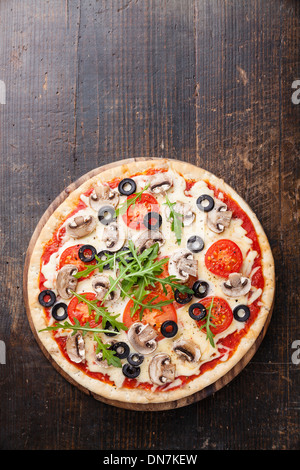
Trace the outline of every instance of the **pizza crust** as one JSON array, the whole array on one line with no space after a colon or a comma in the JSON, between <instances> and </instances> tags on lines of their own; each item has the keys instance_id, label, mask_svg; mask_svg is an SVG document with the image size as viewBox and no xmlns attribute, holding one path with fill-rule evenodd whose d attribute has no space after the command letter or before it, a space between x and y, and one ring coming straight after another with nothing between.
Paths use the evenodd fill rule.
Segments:
<instances>
[{"instance_id":1,"label":"pizza crust","mask_svg":"<svg viewBox=\"0 0 300 470\"><path fill-rule=\"evenodd\" d=\"M176 160L154 159L129 159L107 165L94 170L87 174L71 185L56 199L42 217L32 237L27 253L24 272L24 294L29 322L35 337L44 353L64 377L85 392L90 393L100 400L122 407L130 407L136 405L146 406L150 404L156 404L164 409L174 406L175 401L180 407L193 400L193 395L216 383L219 379L223 379L224 384L231 379L231 372L234 368L243 358L246 363L250 360L256 349L255 344L258 339L263 336L270 320L274 297L275 284L274 261L268 240L261 225L256 216L245 201L226 183L211 173L188 163ZM38 301L39 290L37 281L40 268L40 261L45 243L51 239L54 231L77 204L82 193L86 191L98 181L106 182L118 177L124 178L149 169L161 168L174 170L182 175L187 179L206 179L212 184L233 198L247 214L251 220L257 233L262 255L262 268L265 284L261 299L261 308L257 318L231 358L178 389L171 389L167 392L160 392L129 389L120 389L89 377L64 358L50 332L38 332L47 326L44 319L43 310Z\"/></svg>"}]
</instances>

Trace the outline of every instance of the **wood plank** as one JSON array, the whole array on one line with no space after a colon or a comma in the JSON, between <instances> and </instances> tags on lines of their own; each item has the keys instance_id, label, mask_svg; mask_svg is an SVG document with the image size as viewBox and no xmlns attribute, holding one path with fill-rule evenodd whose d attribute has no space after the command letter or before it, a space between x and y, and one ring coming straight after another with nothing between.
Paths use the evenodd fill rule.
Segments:
<instances>
[{"instance_id":1,"label":"wood plank","mask_svg":"<svg viewBox=\"0 0 300 470\"><path fill-rule=\"evenodd\" d=\"M7 365L1 367L0 448L107 449L170 448L211 449L296 449L299 445L299 366L291 363L291 343L299 338L296 242L298 230L299 116L300 107L291 103L291 83L300 76L299 57L299 2L295 0L261 0L245 1L197 0L193 2L128 0L102 1L0 1L0 80L4 80L7 90L6 105L0 105L0 152L1 230L0 337L7 345ZM272 245L277 267L278 289L273 319L261 347L243 373L228 386L198 405L162 413L119 411L85 396L65 382L44 358L32 338L20 292L25 251L36 224L50 203L66 186L91 169L122 157L142 156L176 157L203 166L224 178L248 201L261 220ZM99 422L106 424L106 434L99 432Z\"/></svg>"}]
</instances>

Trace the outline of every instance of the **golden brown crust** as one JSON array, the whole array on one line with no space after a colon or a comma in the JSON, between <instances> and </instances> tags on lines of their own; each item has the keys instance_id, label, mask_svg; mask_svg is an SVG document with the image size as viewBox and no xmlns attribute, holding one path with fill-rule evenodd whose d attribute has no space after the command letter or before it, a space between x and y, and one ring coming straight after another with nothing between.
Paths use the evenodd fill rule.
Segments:
<instances>
[{"instance_id":1,"label":"golden brown crust","mask_svg":"<svg viewBox=\"0 0 300 470\"><path fill-rule=\"evenodd\" d=\"M269 243L262 227L256 216L244 200L229 186L225 182L209 172L188 163L176 160L152 159L130 159L101 167L85 175L59 196L44 214L33 235L27 254L24 273L24 292L30 324L33 332L42 349L48 358L55 361L55 366L66 378L97 398L125 407L129 404L165 404L161 406L168 409L168 404L181 400L181 405L188 403L190 397L229 374L238 363L244 358L250 359L255 351L255 343L264 333L270 319L274 296L275 283L274 262ZM225 362L218 364L214 369L203 374L183 387L165 392L156 392L116 388L87 376L64 358L51 334L47 332L39 333L39 331L47 326L45 320L42 309L37 299L39 294L38 279L40 267L40 261L44 246L51 238L54 231L74 208L78 202L80 195L91 187L96 181L106 182L118 177L124 178L149 169L150 168L170 168L183 175L187 179L208 179L211 183L232 197L247 214L255 227L261 249L262 261L262 268L265 284L261 299L261 308L258 317L239 345L234 355Z\"/></svg>"}]
</instances>

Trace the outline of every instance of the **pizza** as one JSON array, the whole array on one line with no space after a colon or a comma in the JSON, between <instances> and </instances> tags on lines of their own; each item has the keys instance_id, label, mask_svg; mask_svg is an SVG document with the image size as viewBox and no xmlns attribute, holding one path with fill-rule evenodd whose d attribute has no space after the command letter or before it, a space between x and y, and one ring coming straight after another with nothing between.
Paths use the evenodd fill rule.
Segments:
<instances>
[{"instance_id":1,"label":"pizza","mask_svg":"<svg viewBox=\"0 0 300 470\"><path fill-rule=\"evenodd\" d=\"M117 162L95 170L69 187L43 216L31 240L25 265L24 291L30 325L41 348L54 365L71 383L100 400L117 406L144 409L149 405L160 409L187 404L209 387L233 378L238 366L249 362L271 318L275 286L273 257L266 235L256 216L244 200L226 182L207 171L185 162L169 159L131 159Z\"/></svg>"}]
</instances>

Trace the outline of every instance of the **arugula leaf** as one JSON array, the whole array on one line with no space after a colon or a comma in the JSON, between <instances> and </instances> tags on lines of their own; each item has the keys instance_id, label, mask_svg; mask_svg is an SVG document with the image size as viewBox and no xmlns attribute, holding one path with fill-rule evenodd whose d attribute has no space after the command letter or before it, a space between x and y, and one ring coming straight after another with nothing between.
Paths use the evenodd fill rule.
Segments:
<instances>
[{"instance_id":1,"label":"arugula leaf","mask_svg":"<svg viewBox=\"0 0 300 470\"><path fill-rule=\"evenodd\" d=\"M117 210L116 208L115 215L117 217L125 213L130 206L136 204L137 201L141 199L142 194L149 188L150 184L150 181L144 188L142 191L136 193L132 193L135 195L133 197L127 198L127 199Z\"/></svg>"},{"instance_id":2,"label":"arugula leaf","mask_svg":"<svg viewBox=\"0 0 300 470\"><path fill-rule=\"evenodd\" d=\"M170 286L174 292L176 288L182 293L194 293L190 288L180 283L178 279L174 276L168 276L165 278L159 278L163 270L163 266L168 262L168 258L157 259L159 250L159 244L157 243L145 250L140 254L138 254L133 242L129 239L128 246L128 250L122 252L106 254L106 260L101 260L97 257L97 264L92 266L86 266L86 269L75 275L81 277L83 273L89 273L98 267L101 271L104 265L109 263L112 270L115 266L118 259L118 275L115 280L110 276L110 286L102 301L103 303L116 286L120 286L122 298L127 297L133 301L133 307L131 311L132 316L140 308L140 319L145 309L162 309L163 306L170 304L174 300L168 300L155 303L155 299L151 299L147 302L146 297L152 292L149 288L150 286L155 287L156 283L159 281L163 287L164 292L167 296L167 291L166 286ZM117 322L113 316L108 312L106 307L97 307L97 300L90 301L79 295L74 292L73 293L78 299L88 304L90 314L93 309L96 313L97 320L101 316L119 329L121 328L122 323ZM128 262L128 255L130 255L130 262Z\"/></svg>"},{"instance_id":3,"label":"arugula leaf","mask_svg":"<svg viewBox=\"0 0 300 470\"><path fill-rule=\"evenodd\" d=\"M87 322L83 325L81 325L78 319L74 318L75 325L74 323L74 325L67 321L63 323L56 323L55 325L47 327L41 330L39 330L39 332L46 331L55 331L59 329L65 329L63 330L69 329L73 330L72 336L73 335L78 331L82 331L83 336L89 331L100 333L111 333L111 330L108 330L95 327L95 328L90 327L89 322Z\"/></svg>"},{"instance_id":4,"label":"arugula leaf","mask_svg":"<svg viewBox=\"0 0 300 470\"><path fill-rule=\"evenodd\" d=\"M74 277L78 279L82 277L86 277L88 275L93 271L97 269L100 271L98 272L103 272L103 270L104 266L108 264L112 267L114 260L114 255L110 256L108 259L102 260L96 255L95 254L95 258L97 262L98 263L91 265L85 265L85 269L76 273L77 274L73 274Z\"/></svg>"},{"instance_id":5,"label":"arugula leaf","mask_svg":"<svg viewBox=\"0 0 300 470\"><path fill-rule=\"evenodd\" d=\"M123 323L116 320L119 314L113 315L108 311L106 307L96 305L100 301L96 299L94 300L88 300L85 294L81 295L74 292L71 293L79 300L87 304L90 315L92 311L95 311L95 321L97 322L101 315L102 319L102 326L109 322L112 328L117 328L118 331L122 330L127 330L127 327Z\"/></svg>"},{"instance_id":6,"label":"arugula leaf","mask_svg":"<svg viewBox=\"0 0 300 470\"><path fill-rule=\"evenodd\" d=\"M159 281L157 279L163 271L163 265L168 262L168 258L157 259L159 247L158 243L138 254L131 239L128 246L132 256L131 262L127 264L124 259L120 258L119 267L119 275L114 281L111 277L111 285L103 300L107 297L117 284L120 286L123 298L128 297L133 301L133 307L131 311L132 317L136 311L141 308L140 317L141 317L145 309L160 309L164 306L170 304L174 300L169 300L158 303L154 303L154 298L147 302L146 297L150 294L149 286L154 286ZM165 294L167 294L166 285L171 286L172 290L178 289L181 292L194 293L190 288L179 283L175 276L169 276L159 280L162 283Z\"/></svg>"},{"instance_id":7,"label":"arugula leaf","mask_svg":"<svg viewBox=\"0 0 300 470\"><path fill-rule=\"evenodd\" d=\"M171 221L171 229L174 233L178 244L179 246L181 243L182 234L183 220L183 216L174 210L174 205L175 207L176 203L177 202L171 203L167 196L166 194L166 203L163 203L169 207L170 213L168 220Z\"/></svg>"},{"instance_id":8,"label":"arugula leaf","mask_svg":"<svg viewBox=\"0 0 300 470\"><path fill-rule=\"evenodd\" d=\"M211 327L215 328L217 326L211 322L211 318L216 318L212 315L211 311L212 312L214 297L213 297L210 304L206 318L206 323L200 327L198 328L201 330L205 328L206 330L206 339L208 339L213 348L214 347L215 347L214 339L213 339L215 335L212 332L210 328Z\"/></svg>"},{"instance_id":9,"label":"arugula leaf","mask_svg":"<svg viewBox=\"0 0 300 470\"><path fill-rule=\"evenodd\" d=\"M121 359L117 357L115 351L111 349L110 350L111 346L112 345L103 343L97 334L94 334L94 340L97 344L96 353L97 354L102 351L102 361L106 360L108 365L111 365L115 367L122 367Z\"/></svg>"}]
</instances>

